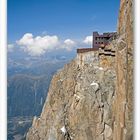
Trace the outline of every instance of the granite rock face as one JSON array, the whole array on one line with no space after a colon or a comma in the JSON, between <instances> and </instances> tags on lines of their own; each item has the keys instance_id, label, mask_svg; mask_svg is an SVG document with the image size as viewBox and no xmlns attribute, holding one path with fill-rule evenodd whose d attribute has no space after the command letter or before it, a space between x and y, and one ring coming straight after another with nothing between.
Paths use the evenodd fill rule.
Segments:
<instances>
[{"instance_id":1,"label":"granite rock face","mask_svg":"<svg viewBox=\"0 0 140 140\"><path fill-rule=\"evenodd\" d=\"M133 4L133 0L121 0L120 9L119 22L118 27L118 31L119 37L116 44L117 45L116 50L116 73L117 77L116 90L116 96L113 113L114 112L115 113L114 130L117 133L114 133L113 140L132 140L133 138L133 98L134 100L133 94L134 96L133 89L133 48L134 50L133 41Z\"/></svg>"},{"instance_id":2,"label":"granite rock face","mask_svg":"<svg viewBox=\"0 0 140 140\"><path fill-rule=\"evenodd\" d=\"M40 118L34 118L33 126L30 130L28 134L27 139L31 140L35 139L36 140L42 139L43 140L63 140L68 139L81 140L106 139L111 139L113 130L112 129L112 113L113 115L112 108L112 103L114 102L115 86L115 82L116 76L114 70L109 68L103 68L93 64L94 62L81 67L77 64L77 58L70 63L66 65L58 74L54 76L51 85L48 96L41 115Z\"/></svg>"},{"instance_id":3,"label":"granite rock face","mask_svg":"<svg viewBox=\"0 0 140 140\"><path fill-rule=\"evenodd\" d=\"M32 126L29 130L26 140L132 140L133 138L133 15L132 17L133 1L131 0L121 0L118 30L118 38L110 44L107 48L111 48L111 52L105 53L108 51L102 50L98 52L90 52L82 54L78 54L76 58L70 63L65 65L63 69L53 76L49 90L48 96L45 103L40 118L34 118Z\"/></svg>"}]
</instances>

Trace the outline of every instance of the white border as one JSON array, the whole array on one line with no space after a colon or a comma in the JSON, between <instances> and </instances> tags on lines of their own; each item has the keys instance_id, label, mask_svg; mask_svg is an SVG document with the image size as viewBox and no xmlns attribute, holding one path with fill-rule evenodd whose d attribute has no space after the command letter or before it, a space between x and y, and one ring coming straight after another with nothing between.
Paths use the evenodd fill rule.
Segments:
<instances>
[{"instance_id":1,"label":"white border","mask_svg":"<svg viewBox=\"0 0 140 140\"><path fill-rule=\"evenodd\" d=\"M6 4L7 4L6 0L0 0L0 140L6 140L7 138L7 98L7 82L6 78L7 68L7 53L6 55L7 49L6 51L7 45L7 37L6 35L7 31L6 27L7 25L7 21L6 17L7 13L7 9ZM135 120L134 133L135 131L134 136L135 140L139 140L140 138L140 91L140 52L139 54L140 50L140 17L139 12L140 14L140 2L139 0L135 0L135 40L135 47L134 51L135 59L135 83L134 81L135 87L135 100L134 102L135 106L134 111L135 113L134 122Z\"/></svg>"},{"instance_id":2,"label":"white border","mask_svg":"<svg viewBox=\"0 0 140 140\"><path fill-rule=\"evenodd\" d=\"M7 24L7 8L6 4L7 6L7 1L5 0L0 0L0 140L6 140L7 138L7 82L6 78L7 70L6 64L7 66L7 53L6 55L7 49L7 26L6 28Z\"/></svg>"},{"instance_id":3,"label":"white border","mask_svg":"<svg viewBox=\"0 0 140 140\"><path fill-rule=\"evenodd\" d=\"M135 98L134 102L135 106L134 110L135 114L134 121L135 122L134 129L134 136L135 140L140 140L140 0L135 0L135 6L134 4L135 8L134 6L135 10L134 9L135 13L135 19L134 17L135 21L135 52L134 50L135 54L134 52L135 58L135 77L134 81L135 79L134 85L135 83Z\"/></svg>"}]
</instances>

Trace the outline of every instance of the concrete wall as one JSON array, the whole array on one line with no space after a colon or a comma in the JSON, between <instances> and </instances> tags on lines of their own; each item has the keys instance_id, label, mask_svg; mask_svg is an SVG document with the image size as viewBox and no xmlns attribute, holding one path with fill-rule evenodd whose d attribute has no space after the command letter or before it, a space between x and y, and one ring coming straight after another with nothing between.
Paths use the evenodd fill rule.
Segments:
<instances>
[{"instance_id":1,"label":"concrete wall","mask_svg":"<svg viewBox=\"0 0 140 140\"><path fill-rule=\"evenodd\" d=\"M87 64L87 65L90 64L95 63L93 64L98 63L98 52L96 51L89 51L91 52L79 53L77 55L77 64L80 68L81 67Z\"/></svg>"}]
</instances>

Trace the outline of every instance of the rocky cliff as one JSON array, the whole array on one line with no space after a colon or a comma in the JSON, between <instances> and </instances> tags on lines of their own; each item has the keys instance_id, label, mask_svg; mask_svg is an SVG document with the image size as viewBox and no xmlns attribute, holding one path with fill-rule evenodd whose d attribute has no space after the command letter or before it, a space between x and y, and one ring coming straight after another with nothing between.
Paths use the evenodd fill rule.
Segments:
<instances>
[{"instance_id":1,"label":"rocky cliff","mask_svg":"<svg viewBox=\"0 0 140 140\"><path fill-rule=\"evenodd\" d=\"M113 109L114 114L115 118L114 127L114 131L117 132L113 134L113 140L132 140L133 138L133 89L133 48L134 50L133 41L133 20L134 22L133 15L133 8L134 4L133 0L121 0L120 9L119 22L118 27L118 31L119 37L116 43L116 74L117 78L116 87L116 97Z\"/></svg>"},{"instance_id":2,"label":"rocky cliff","mask_svg":"<svg viewBox=\"0 0 140 140\"><path fill-rule=\"evenodd\" d=\"M45 103L40 118L34 118L32 126L29 130L27 136L27 140L132 140L133 138L133 70L133 18L132 14L133 4L132 0L121 0L119 20L118 31L118 38L112 42L106 48L102 49L97 52L90 52L79 54L77 56L72 62L66 65L63 69L53 76L49 90L48 96Z\"/></svg>"}]
</instances>

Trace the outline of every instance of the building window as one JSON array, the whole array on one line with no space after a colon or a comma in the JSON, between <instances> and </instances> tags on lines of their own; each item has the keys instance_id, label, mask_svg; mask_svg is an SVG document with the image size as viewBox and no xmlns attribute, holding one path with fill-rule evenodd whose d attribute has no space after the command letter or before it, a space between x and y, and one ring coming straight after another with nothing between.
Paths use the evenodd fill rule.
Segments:
<instances>
[{"instance_id":1,"label":"building window","mask_svg":"<svg viewBox=\"0 0 140 140\"><path fill-rule=\"evenodd\" d=\"M94 39L97 40L97 37Z\"/></svg>"},{"instance_id":2,"label":"building window","mask_svg":"<svg viewBox=\"0 0 140 140\"><path fill-rule=\"evenodd\" d=\"M103 42L102 43L103 45Z\"/></svg>"}]
</instances>

